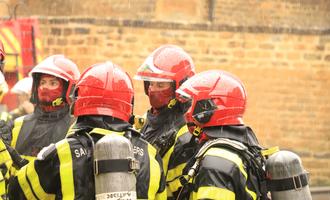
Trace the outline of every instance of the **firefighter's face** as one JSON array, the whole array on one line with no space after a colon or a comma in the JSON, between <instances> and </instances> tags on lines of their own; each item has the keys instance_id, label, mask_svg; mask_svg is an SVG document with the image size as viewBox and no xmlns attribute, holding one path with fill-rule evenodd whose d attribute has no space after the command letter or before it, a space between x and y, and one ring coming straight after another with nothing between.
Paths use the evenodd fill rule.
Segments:
<instances>
[{"instance_id":1,"label":"firefighter's face","mask_svg":"<svg viewBox=\"0 0 330 200\"><path fill-rule=\"evenodd\" d=\"M56 77L52 76L41 76L40 82L39 84L39 88L42 89L46 88L50 90L52 90L57 89L60 85L60 79L59 81Z\"/></svg>"},{"instance_id":2,"label":"firefighter's face","mask_svg":"<svg viewBox=\"0 0 330 200\"><path fill-rule=\"evenodd\" d=\"M171 82L150 82L149 89L151 91L160 91L165 90L171 87Z\"/></svg>"}]
</instances>

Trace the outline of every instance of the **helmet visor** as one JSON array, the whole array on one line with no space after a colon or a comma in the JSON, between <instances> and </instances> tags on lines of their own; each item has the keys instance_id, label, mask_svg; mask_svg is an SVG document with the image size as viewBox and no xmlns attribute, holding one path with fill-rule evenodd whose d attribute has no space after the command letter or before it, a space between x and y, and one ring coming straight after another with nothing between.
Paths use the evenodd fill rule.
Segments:
<instances>
[{"instance_id":1,"label":"helmet visor","mask_svg":"<svg viewBox=\"0 0 330 200\"><path fill-rule=\"evenodd\" d=\"M176 92L176 97L180 102L185 103L191 101L192 101L192 99L191 95L190 95L184 91L180 89L177 89Z\"/></svg>"},{"instance_id":2,"label":"helmet visor","mask_svg":"<svg viewBox=\"0 0 330 200\"><path fill-rule=\"evenodd\" d=\"M153 57L151 56L149 56L137 71L137 75L135 75L134 79L139 80L147 81L164 82L172 82L175 75L174 73L171 73L167 71L162 70L155 66L153 62Z\"/></svg>"}]
</instances>

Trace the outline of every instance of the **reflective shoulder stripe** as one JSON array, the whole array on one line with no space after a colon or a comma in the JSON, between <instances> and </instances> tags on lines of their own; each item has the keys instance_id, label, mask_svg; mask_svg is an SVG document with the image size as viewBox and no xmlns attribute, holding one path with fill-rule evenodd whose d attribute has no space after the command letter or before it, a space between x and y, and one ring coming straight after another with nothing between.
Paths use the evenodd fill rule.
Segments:
<instances>
[{"instance_id":1,"label":"reflective shoulder stripe","mask_svg":"<svg viewBox=\"0 0 330 200\"><path fill-rule=\"evenodd\" d=\"M187 125L185 125L180 128L176 137L176 141L175 139L176 142L178 138L179 137L185 133L189 131Z\"/></svg>"},{"instance_id":2,"label":"reflective shoulder stripe","mask_svg":"<svg viewBox=\"0 0 330 200\"><path fill-rule=\"evenodd\" d=\"M229 190L221 188L209 186L207 187L202 187L198 188L198 191L193 193L193 197L192 199L208 199L227 200L235 200L235 193Z\"/></svg>"},{"instance_id":3,"label":"reflective shoulder stripe","mask_svg":"<svg viewBox=\"0 0 330 200\"><path fill-rule=\"evenodd\" d=\"M236 154L232 152L225 149L217 148L210 148L205 154L204 156L207 155L221 157L230 161L234 163L238 167L240 171L244 176L247 181L248 177L246 170L244 169L244 165L242 159ZM256 193L248 189L246 185L245 189L248 194L254 199L256 199Z\"/></svg>"},{"instance_id":4,"label":"reflective shoulder stripe","mask_svg":"<svg viewBox=\"0 0 330 200\"><path fill-rule=\"evenodd\" d=\"M93 128L95 129L91 129L93 130L89 132L91 133L95 133L103 135L106 135L115 134L123 136L125 133L126 132L118 132L105 129L99 128Z\"/></svg>"},{"instance_id":5,"label":"reflective shoulder stripe","mask_svg":"<svg viewBox=\"0 0 330 200\"><path fill-rule=\"evenodd\" d=\"M27 165L27 176L29 181L32 188L31 188L34 192L34 193L38 198L39 199L48 199L50 200L55 199L55 194L49 194L45 192L40 183L39 177L34 167L34 165Z\"/></svg>"},{"instance_id":6,"label":"reflective shoulder stripe","mask_svg":"<svg viewBox=\"0 0 330 200\"><path fill-rule=\"evenodd\" d=\"M64 200L71 200L75 198L74 182L73 171L73 167L71 151L70 146L67 140L65 139L57 143L56 144L57 153L59 158L60 164L60 170L61 188L63 199Z\"/></svg>"},{"instance_id":7,"label":"reflective shoulder stripe","mask_svg":"<svg viewBox=\"0 0 330 200\"><path fill-rule=\"evenodd\" d=\"M32 190L28 182L26 174L27 167L28 165L32 165L35 163L28 163L30 164L26 165L18 171L17 176L20 187L22 190L26 198L27 199L31 200L35 200L37 199L34 195Z\"/></svg>"},{"instance_id":8,"label":"reflective shoulder stripe","mask_svg":"<svg viewBox=\"0 0 330 200\"><path fill-rule=\"evenodd\" d=\"M14 127L12 131L12 139L11 146L15 148L16 146L17 141L19 133L22 127L24 119L24 116L20 117L16 119L15 119L14 123Z\"/></svg>"},{"instance_id":9,"label":"reflective shoulder stripe","mask_svg":"<svg viewBox=\"0 0 330 200\"><path fill-rule=\"evenodd\" d=\"M241 158L236 154L232 152L225 149L215 148L210 148L205 154L204 156L208 155L210 156L214 156L221 157L230 161L236 164L236 165L240 170L241 172L247 180L247 174L244 168L243 162Z\"/></svg>"},{"instance_id":10,"label":"reflective shoulder stripe","mask_svg":"<svg viewBox=\"0 0 330 200\"><path fill-rule=\"evenodd\" d=\"M149 162L150 164L149 168L150 170L150 179L148 191L148 199L154 199L160 185L161 175L160 168L159 164L155 158L156 154L157 153L155 148L151 145L148 143Z\"/></svg>"}]
</instances>

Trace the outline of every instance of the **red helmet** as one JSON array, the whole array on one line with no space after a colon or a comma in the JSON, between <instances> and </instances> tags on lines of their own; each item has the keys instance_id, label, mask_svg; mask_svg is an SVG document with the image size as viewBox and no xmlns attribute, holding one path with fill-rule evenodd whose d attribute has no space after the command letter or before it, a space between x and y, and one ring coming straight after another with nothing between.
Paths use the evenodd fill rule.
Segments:
<instances>
[{"instance_id":1,"label":"red helmet","mask_svg":"<svg viewBox=\"0 0 330 200\"><path fill-rule=\"evenodd\" d=\"M178 99L183 102L187 102L187 100L191 100L191 106L185 115L187 123L192 123L202 128L204 127L226 125L233 125L244 124L242 119L246 105L246 93L242 82L235 76L227 72L220 70L210 70L198 74L187 80L176 92Z\"/></svg>"},{"instance_id":2,"label":"red helmet","mask_svg":"<svg viewBox=\"0 0 330 200\"><path fill-rule=\"evenodd\" d=\"M97 64L85 70L77 84L76 89L76 100L74 104L74 116L93 115L103 115L115 117L128 122L132 114L133 106L133 95L134 95L132 82L128 74L119 67L111 62L107 62L103 63Z\"/></svg>"},{"instance_id":3,"label":"red helmet","mask_svg":"<svg viewBox=\"0 0 330 200\"><path fill-rule=\"evenodd\" d=\"M194 68L194 64L191 57L181 48L177 46L173 45L163 45L158 48L151 53L140 67L137 72L135 79L147 81L171 82L175 82L175 90L188 78L195 74ZM148 83L147 85L145 81L145 91L147 95Z\"/></svg>"},{"instance_id":4,"label":"red helmet","mask_svg":"<svg viewBox=\"0 0 330 200\"><path fill-rule=\"evenodd\" d=\"M64 84L63 99L70 105L72 101L71 98L74 88L74 87L80 76L80 73L75 63L74 63L63 55L54 55L45 59L33 68L30 74L32 75L33 79L32 91L31 100L32 103L38 103L38 97L37 90L39 83L41 73L42 74L46 74L54 76L64 80Z\"/></svg>"},{"instance_id":5,"label":"red helmet","mask_svg":"<svg viewBox=\"0 0 330 200\"><path fill-rule=\"evenodd\" d=\"M1 40L0 41L0 71L3 72L4 65L5 57L6 56L3 44Z\"/></svg>"}]
</instances>

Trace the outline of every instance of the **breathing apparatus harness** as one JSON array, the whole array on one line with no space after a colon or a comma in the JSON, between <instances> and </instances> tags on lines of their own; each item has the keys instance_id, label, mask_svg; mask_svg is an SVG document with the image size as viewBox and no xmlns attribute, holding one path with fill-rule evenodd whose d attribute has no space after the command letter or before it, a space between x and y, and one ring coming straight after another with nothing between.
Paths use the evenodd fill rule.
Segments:
<instances>
[{"instance_id":1,"label":"breathing apparatus harness","mask_svg":"<svg viewBox=\"0 0 330 200\"><path fill-rule=\"evenodd\" d=\"M247 164L247 170L248 176L252 175L252 174L256 176L258 183L252 183L256 190L257 198L259 200L268 200L267 193L267 185L265 168L264 168L266 160L264 156L267 156L279 150L277 147L267 150L263 151L255 147L246 147L243 143L233 140L225 138L219 138L207 141L200 149L194 157L193 160L193 164L187 165L187 169L183 169L188 171L187 175L180 176L180 181L183 186L176 200L183 199L188 199L190 193L193 189L193 184L192 183L199 169L201 161L203 160L205 154L210 148L214 147L218 147L228 149L236 153L241 156L242 160Z\"/></svg>"}]
</instances>

